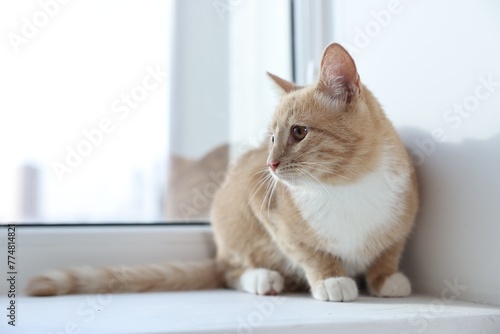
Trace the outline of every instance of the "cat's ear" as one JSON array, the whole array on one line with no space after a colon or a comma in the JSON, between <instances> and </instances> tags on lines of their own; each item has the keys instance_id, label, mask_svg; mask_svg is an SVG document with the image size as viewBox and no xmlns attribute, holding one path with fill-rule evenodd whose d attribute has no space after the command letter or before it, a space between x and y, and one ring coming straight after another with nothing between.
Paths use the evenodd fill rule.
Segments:
<instances>
[{"instance_id":1,"label":"cat's ear","mask_svg":"<svg viewBox=\"0 0 500 334\"><path fill-rule=\"evenodd\" d=\"M354 61L346 50L339 43L332 43L325 49L321 63L320 76L318 84L318 89L326 93L335 99L341 99L350 102L354 96L360 92L361 85Z\"/></svg>"},{"instance_id":2,"label":"cat's ear","mask_svg":"<svg viewBox=\"0 0 500 334\"><path fill-rule=\"evenodd\" d=\"M286 93L288 93L299 88L300 88L293 83L279 77L271 73L267 72L267 74L282 90Z\"/></svg>"}]
</instances>

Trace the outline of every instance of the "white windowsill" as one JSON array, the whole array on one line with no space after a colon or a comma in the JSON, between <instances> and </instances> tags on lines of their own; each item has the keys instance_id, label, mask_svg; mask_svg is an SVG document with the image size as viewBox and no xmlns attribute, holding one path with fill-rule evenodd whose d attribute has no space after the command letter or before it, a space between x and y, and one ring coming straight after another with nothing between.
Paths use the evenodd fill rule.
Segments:
<instances>
[{"instance_id":1,"label":"white windowsill","mask_svg":"<svg viewBox=\"0 0 500 334\"><path fill-rule=\"evenodd\" d=\"M425 333L489 333L500 334L500 308L448 300L442 301L437 297L415 297L399 299L385 299L365 297L350 303L328 303L316 301L306 294L292 294L281 297L265 297L224 290L212 291L129 294L119 294L110 296L84 295L37 298L23 296L27 281L34 275L46 270L84 264L96 266L129 264L160 263L167 261L199 260L213 257L214 247L209 227L167 227L163 226L127 227L55 227L39 228L19 227L17 234L17 301L16 328L8 326L5 307L0 324L0 333L45 333L49 334L71 333L88 334L109 333L282 333L391 333L402 334ZM0 283L0 305L7 305L7 284L3 279ZM0 237L0 244L4 244L5 232Z\"/></svg>"},{"instance_id":2,"label":"white windowsill","mask_svg":"<svg viewBox=\"0 0 500 334\"><path fill-rule=\"evenodd\" d=\"M80 295L41 298L31 297L19 297L17 301L18 309L16 329L7 325L4 316L0 326L1 333L176 333L309 333L372 333L395 333L400 334L423 333L500 333L500 308L453 301L443 303L434 297L415 296L397 299L385 299L362 296L355 302L343 303L330 303L317 301L305 294L292 294L274 297L258 296L227 290L213 291L148 293L140 294L119 294L110 296ZM5 305L6 297L1 297L1 305Z\"/></svg>"}]
</instances>

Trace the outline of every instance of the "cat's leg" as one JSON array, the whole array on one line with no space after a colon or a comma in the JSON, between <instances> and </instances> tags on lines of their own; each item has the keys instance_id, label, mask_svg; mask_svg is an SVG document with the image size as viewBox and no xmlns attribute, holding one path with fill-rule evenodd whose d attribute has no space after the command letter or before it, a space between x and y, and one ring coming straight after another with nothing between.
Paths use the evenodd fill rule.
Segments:
<instances>
[{"instance_id":1,"label":"cat's leg","mask_svg":"<svg viewBox=\"0 0 500 334\"><path fill-rule=\"evenodd\" d=\"M403 250L404 242L400 242L387 249L377 259L368 269L366 275L366 279L369 292L373 295L381 297L401 297L408 296L411 292L411 285L407 277L398 270L399 261Z\"/></svg>"},{"instance_id":2,"label":"cat's leg","mask_svg":"<svg viewBox=\"0 0 500 334\"><path fill-rule=\"evenodd\" d=\"M339 259L329 253L324 252L320 252L307 246L301 242L295 242L282 245L289 256L295 260L304 270L313 297L318 300L339 302L346 301L351 301L357 298L358 294L358 289L355 281L346 274Z\"/></svg>"},{"instance_id":3,"label":"cat's leg","mask_svg":"<svg viewBox=\"0 0 500 334\"><path fill-rule=\"evenodd\" d=\"M260 295L276 295L282 292L284 288L284 278L279 272L264 268L232 268L225 271L225 279L228 287L242 291Z\"/></svg>"},{"instance_id":4,"label":"cat's leg","mask_svg":"<svg viewBox=\"0 0 500 334\"><path fill-rule=\"evenodd\" d=\"M357 298L358 294L358 289L355 281L346 274L339 260L330 254L326 254L323 256L318 256L314 258L320 258L320 261L312 261L304 267L305 269L307 278L311 288L311 292L314 298L323 301L351 301Z\"/></svg>"},{"instance_id":5,"label":"cat's leg","mask_svg":"<svg viewBox=\"0 0 500 334\"><path fill-rule=\"evenodd\" d=\"M257 268L253 269L246 269L242 274L239 279L237 287L240 290L256 294L263 295L276 295L282 292L284 287L284 280L282 275L278 272L273 270L262 268Z\"/></svg>"}]
</instances>

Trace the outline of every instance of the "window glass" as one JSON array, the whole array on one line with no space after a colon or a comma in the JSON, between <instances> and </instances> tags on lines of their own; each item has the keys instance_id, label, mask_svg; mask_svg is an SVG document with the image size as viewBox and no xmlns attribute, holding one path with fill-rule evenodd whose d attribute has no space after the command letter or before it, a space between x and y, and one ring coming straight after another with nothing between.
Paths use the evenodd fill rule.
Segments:
<instances>
[{"instance_id":1,"label":"window glass","mask_svg":"<svg viewBox=\"0 0 500 334\"><path fill-rule=\"evenodd\" d=\"M0 102L0 152L3 158L0 167L0 222L65 223L180 222L207 221L211 200L231 161L247 148L257 145L266 133L267 124L279 95L265 75L267 70L291 80L291 41L290 2L286 0L269 1L155 0L114 0L74 2L55 0L0 3L0 20L5 40L0 46L0 87L4 93Z\"/></svg>"},{"instance_id":2,"label":"window glass","mask_svg":"<svg viewBox=\"0 0 500 334\"><path fill-rule=\"evenodd\" d=\"M169 81L166 74L170 53L168 52L172 2L160 0L142 1L125 0L117 1L93 1L39 1L3 2L0 6L0 19L3 35L7 37L0 46L0 87L3 92L1 101L0 144L3 159L0 165L0 222L113 222L154 221L162 219L168 142L168 124L167 101Z\"/></svg>"}]
</instances>

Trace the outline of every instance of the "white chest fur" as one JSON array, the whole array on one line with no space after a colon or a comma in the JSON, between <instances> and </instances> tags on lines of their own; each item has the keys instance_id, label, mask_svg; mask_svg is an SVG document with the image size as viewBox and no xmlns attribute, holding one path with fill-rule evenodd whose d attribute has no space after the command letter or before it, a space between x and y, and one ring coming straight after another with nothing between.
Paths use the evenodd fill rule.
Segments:
<instances>
[{"instance_id":1,"label":"white chest fur","mask_svg":"<svg viewBox=\"0 0 500 334\"><path fill-rule=\"evenodd\" d=\"M365 245L375 232L388 229L395 223L398 215L402 209L401 198L409 181L408 171L392 172L387 159L383 159L378 169L367 175L355 183L341 186L331 186L323 184L310 184L296 189L292 192L296 203L301 213L319 237L325 239L329 245L329 251L340 257L348 273L352 275L364 271L376 254L367 255L362 251Z\"/></svg>"}]
</instances>

